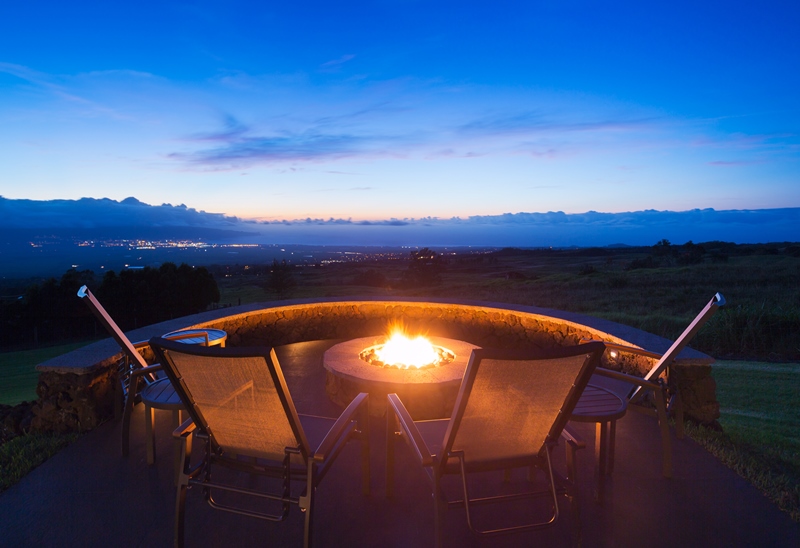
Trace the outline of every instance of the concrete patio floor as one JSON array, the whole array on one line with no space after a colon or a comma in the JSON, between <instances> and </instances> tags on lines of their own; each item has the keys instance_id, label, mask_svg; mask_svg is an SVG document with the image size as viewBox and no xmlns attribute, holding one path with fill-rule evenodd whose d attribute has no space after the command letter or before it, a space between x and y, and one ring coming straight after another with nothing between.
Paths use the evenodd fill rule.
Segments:
<instances>
[{"instance_id":1,"label":"concrete patio floor","mask_svg":"<svg viewBox=\"0 0 800 548\"><path fill-rule=\"evenodd\" d=\"M758 491L689 439L673 440L674 478L661 477L661 443L653 418L630 412L618 425L616 466L602 506L592 500L594 426L574 423L572 428L587 441L587 449L579 453L581 500L580 525L584 546L800 546L800 524L794 523ZM72 546L165 547L172 544L174 499L170 415L156 412L158 461L152 467L145 463L143 411L139 405L132 420L131 456L123 458L120 452L120 421L113 421L100 426L26 476L21 482L0 495L0 546ZM403 447L398 453L395 497L390 500L385 497L385 418L371 419L371 495L361 496L357 446L346 448L318 490L313 536L316 546L433 546L433 507L426 477ZM294 507L287 522L277 524L211 510L196 489L189 492L187 507L187 546L301 546L303 515ZM322 352L337 341L318 341L281 347L277 351L297 408L302 413L336 416L341 410L325 396ZM543 530L481 540L469 532L462 508L448 511L444 536L446 546L570 546L574 518L562 496L562 516L555 525ZM563 469L563 449L557 449L557 468Z\"/></svg>"}]
</instances>

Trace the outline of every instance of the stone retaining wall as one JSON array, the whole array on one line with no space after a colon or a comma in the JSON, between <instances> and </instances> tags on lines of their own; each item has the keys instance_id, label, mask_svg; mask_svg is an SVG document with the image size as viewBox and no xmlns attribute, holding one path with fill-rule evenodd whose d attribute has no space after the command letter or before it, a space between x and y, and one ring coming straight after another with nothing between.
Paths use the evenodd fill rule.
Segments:
<instances>
[{"instance_id":1,"label":"stone retaining wall","mask_svg":"<svg viewBox=\"0 0 800 548\"><path fill-rule=\"evenodd\" d=\"M181 328L218 328L228 332L228 346L276 346L309 340L357 338L384 334L390 324L401 323L410 331L460 340L484 347L539 348L577 344L583 339L596 339L639 347L655 352L665 352L671 341L620 324L566 312L503 304L409 300L334 299L322 301L294 301L246 306L209 312L143 328L128 334L133 341L142 340ZM42 430L85 430L112 416L117 389L115 365L120 357L118 348L108 339L39 365L40 377L33 427ZM712 357L686 348L673 367L671 383L680 387L687 418L703 423L714 423L720 415L711 370ZM620 361L604 364L611 368L641 375L652 367L654 360L623 355Z\"/></svg>"}]
</instances>

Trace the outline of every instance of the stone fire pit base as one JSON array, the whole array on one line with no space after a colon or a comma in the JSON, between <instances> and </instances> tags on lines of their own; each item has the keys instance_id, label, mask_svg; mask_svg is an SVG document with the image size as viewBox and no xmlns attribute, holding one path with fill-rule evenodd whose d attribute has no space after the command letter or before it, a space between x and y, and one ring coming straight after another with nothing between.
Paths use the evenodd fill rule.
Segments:
<instances>
[{"instance_id":1,"label":"stone fire pit base","mask_svg":"<svg viewBox=\"0 0 800 548\"><path fill-rule=\"evenodd\" d=\"M370 415L383 416L387 409L387 394L397 393L415 420L445 418L451 415L464 372L472 350L480 347L461 341L439 337L427 337L433 344L447 349L455 353L455 359L450 363L442 366L419 369L386 368L370 364L359 358L359 353L367 347L383 343L386 337L367 337L350 340L333 346L324 353L323 363L326 370L326 392L333 402L344 407L360 392L370 393L369 406Z\"/></svg>"}]
</instances>

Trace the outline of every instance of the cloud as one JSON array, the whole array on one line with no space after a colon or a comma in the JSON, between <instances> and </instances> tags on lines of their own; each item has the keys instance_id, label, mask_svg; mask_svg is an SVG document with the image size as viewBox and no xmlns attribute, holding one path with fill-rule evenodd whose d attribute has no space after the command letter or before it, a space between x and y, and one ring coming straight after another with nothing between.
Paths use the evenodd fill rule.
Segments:
<instances>
[{"instance_id":1,"label":"cloud","mask_svg":"<svg viewBox=\"0 0 800 548\"><path fill-rule=\"evenodd\" d=\"M511 213L441 219L435 217L374 220L359 220L335 218L312 218L272 221L254 221L196 210L183 204L152 206L130 197L120 202L108 199L53 200L49 201L11 200L0 197L0 229L12 234L14 229L103 231L112 228L133 236L140 230L165 234L177 227L190 227L231 240L232 235L264 243L354 245L468 245L529 247L552 246L599 246L620 243L632 245L651 245L664 238L676 243L719 240L740 243L800 241L800 208L756 210L732 210L696 209L682 212L650 210L617 213L591 212L569 214L561 211Z\"/></svg>"},{"instance_id":2,"label":"cloud","mask_svg":"<svg viewBox=\"0 0 800 548\"><path fill-rule=\"evenodd\" d=\"M320 65L320 70L324 72L331 72L338 71L341 67L341 66L355 58L355 55L351 54L346 54L337 59L330 60Z\"/></svg>"},{"instance_id":3,"label":"cloud","mask_svg":"<svg viewBox=\"0 0 800 548\"><path fill-rule=\"evenodd\" d=\"M369 118L377 115L382 116L409 112L409 108L385 101L380 103L372 105L346 113L337 115L329 115L317 118L314 123L320 126L335 126Z\"/></svg>"},{"instance_id":4,"label":"cloud","mask_svg":"<svg viewBox=\"0 0 800 548\"><path fill-rule=\"evenodd\" d=\"M243 166L306 162L334 161L351 157L370 158L392 156L396 157L422 150L425 159L448 158L473 158L500 152L513 153L523 149L528 154L539 157L555 157L558 153L557 148L551 144L523 141L525 137L533 138L535 132L556 131L605 131L627 127L624 123L601 123L563 124L551 123L539 126L524 122L532 119L529 115L491 120L480 120L454 128L444 125L431 127L425 131L413 130L407 131L397 130L393 133L376 133L369 127L348 127L346 121L391 109L378 107L339 116L322 118L308 124L301 130L274 127L269 134L258 135L255 129L230 116L225 117L222 130L196 134L186 140L200 142L219 142L220 146L187 152L172 152L167 157L196 166L211 166L217 169L237 169ZM480 142L489 136L494 140ZM538 138L551 135L543 132ZM496 137L503 137L505 141L497 141Z\"/></svg>"},{"instance_id":5,"label":"cloud","mask_svg":"<svg viewBox=\"0 0 800 548\"><path fill-rule=\"evenodd\" d=\"M144 203L131 196L119 202L111 199L82 198L78 200L13 200L0 197L0 227L9 229L36 228L78 228L87 229L98 228L147 226L156 227L179 226L191 226L224 229L234 229L242 223L237 217L229 217L222 214L198 211L183 204L176 206L169 204L154 206Z\"/></svg>"},{"instance_id":6,"label":"cloud","mask_svg":"<svg viewBox=\"0 0 800 548\"><path fill-rule=\"evenodd\" d=\"M263 166L280 169L346 160L375 161L391 158L413 161L462 162L475 158L513 156L560 167L559 158L631 153L644 148L668 150L686 148L692 144L714 150L704 159L710 166L733 166L791 154L795 136L726 134L714 131L715 120L677 120L643 107L566 94L557 96L526 89L500 90L487 101L486 90L478 86L454 86L449 82L408 78L381 80L318 82L307 75L254 75L234 73L209 81L216 94L209 94L193 83L170 81L155 74L130 70L95 71L71 75L49 75L13 63L0 63L0 70L70 103L72 112L86 118L103 117L126 123L133 136L150 135L149 164L163 170L165 158L174 169L196 172L221 172ZM355 55L344 55L321 64L323 68L336 68L353 60ZM743 151L763 151L761 158L741 158ZM208 111L222 113L212 124L206 123ZM172 149L153 149L171 141ZM335 166L325 166L328 172L336 171Z\"/></svg>"},{"instance_id":7,"label":"cloud","mask_svg":"<svg viewBox=\"0 0 800 548\"><path fill-rule=\"evenodd\" d=\"M512 134L533 134L543 132L551 133L576 132L637 131L652 127L658 120L654 118L630 118L622 116L617 120L609 118L592 121L588 120L572 121L566 116L559 117L553 113L533 112L519 112L515 113L504 113L481 117L461 125L456 128L458 132L466 134L476 134L480 135L495 134L507 135Z\"/></svg>"},{"instance_id":8,"label":"cloud","mask_svg":"<svg viewBox=\"0 0 800 548\"><path fill-rule=\"evenodd\" d=\"M223 118L224 129L220 131L208 133L199 133L192 136L187 140L196 141L213 141L234 142L244 136L251 128L243 124L232 115L226 114Z\"/></svg>"},{"instance_id":9,"label":"cloud","mask_svg":"<svg viewBox=\"0 0 800 548\"><path fill-rule=\"evenodd\" d=\"M219 147L187 153L172 153L167 157L198 165L229 166L233 168L255 164L268 164L286 162L308 162L339 159L364 153L371 141L363 136L343 134L325 134L314 131L295 133L285 132L281 135L269 136L246 136L242 130L233 132L212 134L214 138L205 140L222 140L225 144Z\"/></svg>"},{"instance_id":10,"label":"cloud","mask_svg":"<svg viewBox=\"0 0 800 548\"><path fill-rule=\"evenodd\" d=\"M763 162L747 161L711 161L707 164L714 166L720 166L725 167L738 166L758 164Z\"/></svg>"},{"instance_id":11,"label":"cloud","mask_svg":"<svg viewBox=\"0 0 800 548\"><path fill-rule=\"evenodd\" d=\"M39 72L24 66L5 62L0 62L0 71L15 76L51 93L58 97L71 102L92 105L93 103L73 93L68 91L66 87L55 83L54 78L46 73Z\"/></svg>"}]
</instances>

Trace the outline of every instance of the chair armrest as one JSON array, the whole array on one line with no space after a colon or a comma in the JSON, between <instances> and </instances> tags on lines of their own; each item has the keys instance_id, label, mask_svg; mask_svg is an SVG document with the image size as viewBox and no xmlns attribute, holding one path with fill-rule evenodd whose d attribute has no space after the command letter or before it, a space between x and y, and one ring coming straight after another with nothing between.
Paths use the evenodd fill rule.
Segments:
<instances>
[{"instance_id":1,"label":"chair armrest","mask_svg":"<svg viewBox=\"0 0 800 548\"><path fill-rule=\"evenodd\" d=\"M137 369L131 372L130 376L132 378L149 374L164 370L163 369L163 366L159 364L155 364L147 367Z\"/></svg>"},{"instance_id":2,"label":"chair armrest","mask_svg":"<svg viewBox=\"0 0 800 548\"><path fill-rule=\"evenodd\" d=\"M565 439L565 442L571 446L576 449L584 449L586 446L586 442L575 433L571 431L567 426L561 431L561 437Z\"/></svg>"},{"instance_id":3,"label":"chair armrest","mask_svg":"<svg viewBox=\"0 0 800 548\"><path fill-rule=\"evenodd\" d=\"M187 418L179 427L174 430L172 434L174 438L179 438L186 437L192 433L196 428L195 424L191 418Z\"/></svg>"},{"instance_id":4,"label":"chair armrest","mask_svg":"<svg viewBox=\"0 0 800 548\"><path fill-rule=\"evenodd\" d=\"M423 466L431 466L433 463L433 457L418 429L403 403L396 394L388 394L388 400L389 408L394 412L400 427L409 444L415 452L418 458Z\"/></svg>"},{"instance_id":5,"label":"chair armrest","mask_svg":"<svg viewBox=\"0 0 800 548\"><path fill-rule=\"evenodd\" d=\"M656 390L660 388L659 384L651 382L639 377L599 367L595 369L594 374L626 382L649 389Z\"/></svg>"},{"instance_id":6,"label":"chair armrest","mask_svg":"<svg viewBox=\"0 0 800 548\"><path fill-rule=\"evenodd\" d=\"M137 395L138 391L139 378L144 378L145 383L148 384L147 377L149 377L151 383L161 379L154 373L156 373L163 370L163 366L159 364L155 364L153 365L136 369L130 372L129 376L130 382L130 386L133 387L133 393ZM166 378L165 376L160 378Z\"/></svg>"},{"instance_id":7,"label":"chair armrest","mask_svg":"<svg viewBox=\"0 0 800 548\"><path fill-rule=\"evenodd\" d=\"M132 343L132 346L136 349L140 349L149 347L149 341L140 341L138 342Z\"/></svg>"},{"instance_id":8,"label":"chair armrest","mask_svg":"<svg viewBox=\"0 0 800 548\"><path fill-rule=\"evenodd\" d=\"M336 446L357 412L361 411L362 407L367 408L369 394L362 392L355 397L336 421L323 440L313 455L313 460L317 462L324 462L327 457Z\"/></svg>"}]
</instances>

